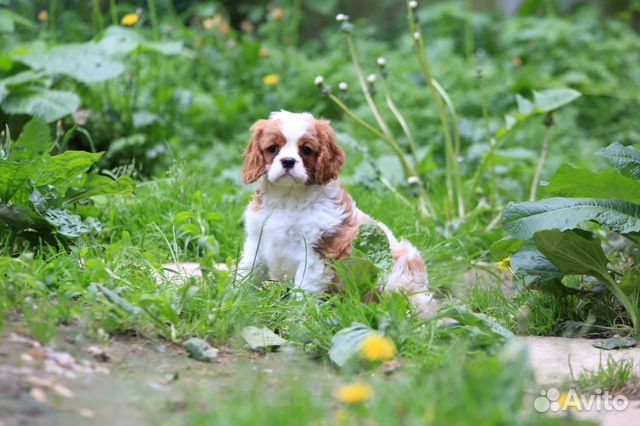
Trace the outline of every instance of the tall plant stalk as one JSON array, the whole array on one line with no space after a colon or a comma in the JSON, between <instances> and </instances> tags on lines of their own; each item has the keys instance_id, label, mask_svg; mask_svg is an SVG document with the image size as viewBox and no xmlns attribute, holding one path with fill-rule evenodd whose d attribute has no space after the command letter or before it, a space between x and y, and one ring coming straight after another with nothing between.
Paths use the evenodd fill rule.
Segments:
<instances>
[{"instance_id":1,"label":"tall plant stalk","mask_svg":"<svg viewBox=\"0 0 640 426\"><path fill-rule=\"evenodd\" d=\"M436 104L444 134L445 148L446 178L447 196L451 207L455 206L457 200L457 210L459 218L464 218L465 211L461 178L450 129L443 101L436 85L433 80L426 52L426 48L423 44L421 34L417 26L417 19L410 1L407 2L409 27L414 41L414 49L424 78L430 89L433 98Z\"/></svg>"},{"instance_id":2,"label":"tall plant stalk","mask_svg":"<svg viewBox=\"0 0 640 426\"><path fill-rule=\"evenodd\" d=\"M531 186L530 192L529 201L536 201L537 189L539 184L542 171L548 152L549 141L551 128L554 123L552 116L552 113L548 113L545 115L544 124L545 128L543 145L542 149L535 171Z\"/></svg>"},{"instance_id":3,"label":"tall plant stalk","mask_svg":"<svg viewBox=\"0 0 640 426\"><path fill-rule=\"evenodd\" d=\"M116 0L109 0L109 10L111 17L112 25L118 25L119 22L118 18L117 5Z\"/></svg>"},{"instance_id":4,"label":"tall plant stalk","mask_svg":"<svg viewBox=\"0 0 640 426\"><path fill-rule=\"evenodd\" d=\"M156 41L160 39L160 34L159 25L155 0L148 0L148 5L151 24L153 37Z\"/></svg>"}]
</instances>

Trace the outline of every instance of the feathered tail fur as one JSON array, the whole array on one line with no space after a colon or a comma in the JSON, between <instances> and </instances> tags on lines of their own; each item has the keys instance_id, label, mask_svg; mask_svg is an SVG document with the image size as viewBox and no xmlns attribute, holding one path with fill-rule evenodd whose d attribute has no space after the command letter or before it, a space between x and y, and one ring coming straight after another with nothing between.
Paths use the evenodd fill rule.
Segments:
<instances>
[{"instance_id":1,"label":"feathered tail fur","mask_svg":"<svg viewBox=\"0 0 640 426\"><path fill-rule=\"evenodd\" d=\"M375 221L376 225L383 231L388 239L391 253L394 263L386 285L385 290L397 292L408 295L410 301L418 313L422 317L426 317L434 313L438 309L438 304L429 292L428 287L429 279L426 265L421 256L419 250L408 241L403 239L398 241L389 228L381 222Z\"/></svg>"}]
</instances>

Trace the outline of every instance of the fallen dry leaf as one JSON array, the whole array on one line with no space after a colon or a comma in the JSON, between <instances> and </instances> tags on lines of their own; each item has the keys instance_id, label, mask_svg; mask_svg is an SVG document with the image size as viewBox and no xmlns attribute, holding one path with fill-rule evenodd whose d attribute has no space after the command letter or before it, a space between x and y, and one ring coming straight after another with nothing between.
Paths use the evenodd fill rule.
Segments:
<instances>
[{"instance_id":1,"label":"fallen dry leaf","mask_svg":"<svg viewBox=\"0 0 640 426\"><path fill-rule=\"evenodd\" d=\"M36 387L35 387L31 389L30 394L34 400L35 400L40 403L48 405L49 404L47 396L44 390L40 388Z\"/></svg>"},{"instance_id":2,"label":"fallen dry leaf","mask_svg":"<svg viewBox=\"0 0 640 426\"><path fill-rule=\"evenodd\" d=\"M66 398L73 398L74 396L73 392L68 388L65 386L61 384L55 384L52 386L52 390L57 394Z\"/></svg>"},{"instance_id":3,"label":"fallen dry leaf","mask_svg":"<svg viewBox=\"0 0 640 426\"><path fill-rule=\"evenodd\" d=\"M78 415L79 415L86 418L91 418L95 417L95 413L92 410L84 408L79 410L78 411Z\"/></svg>"}]
</instances>

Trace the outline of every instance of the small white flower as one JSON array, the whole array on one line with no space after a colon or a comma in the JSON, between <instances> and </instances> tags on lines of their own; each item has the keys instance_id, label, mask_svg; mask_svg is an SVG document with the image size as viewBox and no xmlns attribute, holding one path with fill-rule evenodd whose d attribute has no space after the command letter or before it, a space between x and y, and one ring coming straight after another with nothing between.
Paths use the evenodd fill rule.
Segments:
<instances>
[{"instance_id":1,"label":"small white flower","mask_svg":"<svg viewBox=\"0 0 640 426\"><path fill-rule=\"evenodd\" d=\"M322 86L324 84L324 80L323 76L320 75L315 78L314 83L317 86Z\"/></svg>"},{"instance_id":2,"label":"small white flower","mask_svg":"<svg viewBox=\"0 0 640 426\"><path fill-rule=\"evenodd\" d=\"M367 81L371 84L375 83L375 82L377 78L375 74L369 74L368 78L367 76Z\"/></svg>"},{"instance_id":3,"label":"small white flower","mask_svg":"<svg viewBox=\"0 0 640 426\"><path fill-rule=\"evenodd\" d=\"M414 40L418 41L419 39L420 41L421 36L420 32L417 31L413 33Z\"/></svg>"},{"instance_id":4,"label":"small white flower","mask_svg":"<svg viewBox=\"0 0 640 426\"><path fill-rule=\"evenodd\" d=\"M386 66L386 61L384 57L379 57L378 59L377 57L377 62L378 66L382 67Z\"/></svg>"},{"instance_id":5,"label":"small white flower","mask_svg":"<svg viewBox=\"0 0 640 426\"><path fill-rule=\"evenodd\" d=\"M415 176L410 176L407 180L408 184L411 185L415 185L419 183L420 181L419 177Z\"/></svg>"},{"instance_id":6,"label":"small white flower","mask_svg":"<svg viewBox=\"0 0 640 426\"><path fill-rule=\"evenodd\" d=\"M340 13L336 16L336 20L339 22L349 21L349 16L341 13Z\"/></svg>"},{"instance_id":7,"label":"small white flower","mask_svg":"<svg viewBox=\"0 0 640 426\"><path fill-rule=\"evenodd\" d=\"M345 82L340 82L338 86L339 90L343 91L347 91L348 89L348 84Z\"/></svg>"},{"instance_id":8,"label":"small white flower","mask_svg":"<svg viewBox=\"0 0 640 426\"><path fill-rule=\"evenodd\" d=\"M413 0L409 1L409 7L412 9L416 9L418 5L417 1L416 0Z\"/></svg>"}]
</instances>

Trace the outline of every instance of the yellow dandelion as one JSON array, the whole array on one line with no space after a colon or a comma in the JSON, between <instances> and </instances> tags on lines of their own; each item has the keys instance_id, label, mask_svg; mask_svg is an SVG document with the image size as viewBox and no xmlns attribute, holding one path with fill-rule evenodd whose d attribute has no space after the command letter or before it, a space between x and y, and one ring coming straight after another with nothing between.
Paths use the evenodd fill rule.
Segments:
<instances>
[{"instance_id":1,"label":"yellow dandelion","mask_svg":"<svg viewBox=\"0 0 640 426\"><path fill-rule=\"evenodd\" d=\"M283 9L281 8L275 8L272 12L272 14L271 15L273 20L278 21L282 20L284 17L285 13Z\"/></svg>"},{"instance_id":2,"label":"yellow dandelion","mask_svg":"<svg viewBox=\"0 0 640 426\"><path fill-rule=\"evenodd\" d=\"M278 84L280 80L280 78L278 74L269 74L264 76L262 80L265 85L270 86L274 86Z\"/></svg>"},{"instance_id":3,"label":"yellow dandelion","mask_svg":"<svg viewBox=\"0 0 640 426\"><path fill-rule=\"evenodd\" d=\"M510 256L496 263L497 268L501 271L502 271L506 272L510 270L511 260Z\"/></svg>"},{"instance_id":4,"label":"yellow dandelion","mask_svg":"<svg viewBox=\"0 0 640 426\"><path fill-rule=\"evenodd\" d=\"M337 400L343 403L348 404L359 404L369 399L373 396L373 389L370 385L361 383L354 383L341 386L335 391L334 395Z\"/></svg>"},{"instance_id":5,"label":"yellow dandelion","mask_svg":"<svg viewBox=\"0 0 640 426\"><path fill-rule=\"evenodd\" d=\"M270 53L268 49L264 47L261 47L259 51L259 54L260 58L264 58L262 59L269 57Z\"/></svg>"},{"instance_id":6,"label":"yellow dandelion","mask_svg":"<svg viewBox=\"0 0 640 426\"><path fill-rule=\"evenodd\" d=\"M137 13L129 13L122 17L121 21L121 25L126 26L133 26L139 22L139 17Z\"/></svg>"},{"instance_id":7,"label":"yellow dandelion","mask_svg":"<svg viewBox=\"0 0 640 426\"><path fill-rule=\"evenodd\" d=\"M43 23L48 21L49 15L47 10L42 10L38 13L37 17L38 21Z\"/></svg>"},{"instance_id":8,"label":"yellow dandelion","mask_svg":"<svg viewBox=\"0 0 640 426\"><path fill-rule=\"evenodd\" d=\"M360 349L360 355L364 358L370 361L386 361L394 358L397 352L394 344L392 340L384 336L372 335L365 338L362 342Z\"/></svg>"}]
</instances>

